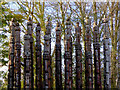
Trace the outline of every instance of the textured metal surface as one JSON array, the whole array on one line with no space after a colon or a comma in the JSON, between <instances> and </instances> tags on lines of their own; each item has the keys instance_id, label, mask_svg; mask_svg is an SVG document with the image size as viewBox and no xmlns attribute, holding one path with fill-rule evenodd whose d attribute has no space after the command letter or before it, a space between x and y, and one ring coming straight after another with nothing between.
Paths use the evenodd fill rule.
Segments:
<instances>
[{"instance_id":1,"label":"textured metal surface","mask_svg":"<svg viewBox=\"0 0 120 90\"><path fill-rule=\"evenodd\" d=\"M119 30L118 34L119 32L119 36L118 47L118 77L117 88L120 88L120 26L119 28L118 28Z\"/></svg>"},{"instance_id":2,"label":"textured metal surface","mask_svg":"<svg viewBox=\"0 0 120 90\"><path fill-rule=\"evenodd\" d=\"M107 24L108 26L107 22L108 22L107 18L104 17L103 19L104 27L104 36L103 41L104 55L104 87L106 90L110 88L111 88L110 85L110 79L109 81L110 76L109 71L110 73L110 67L109 69L110 65L110 49L109 44L110 46L109 37L109 32L107 28L108 27Z\"/></svg>"},{"instance_id":3,"label":"textured metal surface","mask_svg":"<svg viewBox=\"0 0 120 90\"><path fill-rule=\"evenodd\" d=\"M98 89L102 88L101 81L101 77L100 64L100 50L99 37L99 29L97 25L95 24L97 23L94 23L93 30L93 34L94 34L93 38L94 42L93 41L94 53L94 60L95 74L95 88Z\"/></svg>"},{"instance_id":4,"label":"textured metal surface","mask_svg":"<svg viewBox=\"0 0 120 90\"><path fill-rule=\"evenodd\" d=\"M21 51L20 36L20 30L19 23L16 23L15 32L15 79L16 77L15 82L15 88L18 90L22 89L21 88L21 61L20 57Z\"/></svg>"},{"instance_id":5,"label":"textured metal surface","mask_svg":"<svg viewBox=\"0 0 120 90\"><path fill-rule=\"evenodd\" d=\"M25 63L24 70L24 74L25 72L24 77L24 89L28 88L31 89L34 87L34 81L33 66L33 41L32 34L33 30L32 25L32 21L30 17L29 20L27 23L27 31L25 35L24 36L24 65Z\"/></svg>"},{"instance_id":6,"label":"textured metal surface","mask_svg":"<svg viewBox=\"0 0 120 90\"><path fill-rule=\"evenodd\" d=\"M15 44L15 21L13 18L12 21L10 23L10 27L11 33L10 42L9 47L10 45L9 56L9 65L8 72L9 70L8 77L8 89L13 89L14 87L14 58L15 52L14 54Z\"/></svg>"},{"instance_id":7,"label":"textured metal surface","mask_svg":"<svg viewBox=\"0 0 120 90\"><path fill-rule=\"evenodd\" d=\"M40 34L41 29L40 25L38 22L36 29L36 88L37 90L41 88L42 88L42 57L41 54L42 56L41 52L42 54L41 49L40 38L41 32Z\"/></svg>"},{"instance_id":8,"label":"textured metal surface","mask_svg":"<svg viewBox=\"0 0 120 90\"><path fill-rule=\"evenodd\" d=\"M31 55L30 64L30 71L31 75L30 73L31 77L31 79L30 77L31 81L30 84L31 82L31 87L33 90L34 86L34 75L33 62L33 36L32 38L33 30L33 23L31 18L29 16L29 21L27 23L27 27L28 33L30 36L30 51Z\"/></svg>"},{"instance_id":9,"label":"textured metal surface","mask_svg":"<svg viewBox=\"0 0 120 90\"><path fill-rule=\"evenodd\" d=\"M70 18L67 18L66 24L65 37L65 56L64 54L65 62L65 89L71 89L72 87L72 44L71 31L71 27Z\"/></svg>"},{"instance_id":10,"label":"textured metal surface","mask_svg":"<svg viewBox=\"0 0 120 90\"><path fill-rule=\"evenodd\" d=\"M25 89L29 88L27 89L31 88L31 78L30 65L31 54L30 51L30 35L26 34L24 36L24 89Z\"/></svg>"},{"instance_id":11,"label":"textured metal surface","mask_svg":"<svg viewBox=\"0 0 120 90\"><path fill-rule=\"evenodd\" d=\"M51 22L49 17L48 19L46 27L46 30L44 38L45 43L44 41L44 50L43 57L44 71L44 88L51 88Z\"/></svg>"},{"instance_id":12,"label":"textured metal surface","mask_svg":"<svg viewBox=\"0 0 120 90\"><path fill-rule=\"evenodd\" d=\"M55 51L55 56L56 62L55 63L56 71L55 69L56 74L55 72L56 85L56 89L62 89L62 65L61 67L62 63L61 59L62 61L61 56L61 28L60 23L57 23L56 32L56 38Z\"/></svg>"},{"instance_id":13,"label":"textured metal surface","mask_svg":"<svg viewBox=\"0 0 120 90\"><path fill-rule=\"evenodd\" d=\"M37 25L36 30L36 89L45 88L52 88L52 82L53 82L51 78L52 73L51 66L51 30L52 26L51 25L50 18L48 18L45 35L44 38L44 45L43 62L44 66L43 71L44 82L42 82L42 63L41 65L42 58L41 53L40 34L41 29L40 24ZM15 22L13 19L10 26L11 34L10 42L9 63L8 84L8 89L11 89L15 87L16 89L20 89L21 85L20 78L21 80L21 66L20 57L21 51L20 53L21 48L20 41L20 32L19 23L15 24ZM32 21L30 17L27 23L27 31L25 35L24 36L24 89L32 89L34 86L34 77L33 70L34 72L33 65L33 39L32 34L33 32ZM72 40L71 29L72 29L69 17L66 22L65 39L65 52L64 56L65 60L65 89L72 89L72 82L73 84L72 77ZM85 85L87 89L92 89L93 87L93 72L92 59L91 42L91 38L90 21L88 17L86 19L86 23L85 44ZM93 29L93 37L94 41L93 43L94 51L94 55L95 75L95 89L102 88L101 82L100 63L100 52L99 35L99 31L98 27L95 23ZM55 72L56 84L56 88L61 88L62 90L62 79L61 52L61 28L59 23L58 22L56 29L56 35L55 56L55 65L56 69ZM80 43L81 33L81 29L79 25L79 23L78 22L75 29L76 31L76 41L75 45L76 63L76 88L78 89L82 89L82 48ZM109 75L110 69L110 53L109 40L107 26L107 24L106 17L103 21L105 27L104 38L104 68L105 66L104 73L104 86L106 89L110 88L109 81L110 73ZM119 40L119 45L118 49L120 49L120 41ZM117 52L119 53L120 50ZM120 59L119 62L120 64ZM15 60L15 65L14 63Z\"/></svg>"},{"instance_id":14,"label":"textured metal surface","mask_svg":"<svg viewBox=\"0 0 120 90\"><path fill-rule=\"evenodd\" d=\"M75 46L76 60L76 89L82 89L82 47L80 43L81 35L81 27L80 27L78 22L77 22L75 30L76 34L76 41Z\"/></svg>"},{"instance_id":15,"label":"textured metal surface","mask_svg":"<svg viewBox=\"0 0 120 90\"><path fill-rule=\"evenodd\" d=\"M93 68L92 63L92 57L91 44L91 33L90 29L91 23L90 24L91 20L90 22L89 17L86 17L86 21L85 24L86 22L86 27L85 40L85 84L86 88L91 89L93 88L93 69L92 66Z\"/></svg>"}]
</instances>

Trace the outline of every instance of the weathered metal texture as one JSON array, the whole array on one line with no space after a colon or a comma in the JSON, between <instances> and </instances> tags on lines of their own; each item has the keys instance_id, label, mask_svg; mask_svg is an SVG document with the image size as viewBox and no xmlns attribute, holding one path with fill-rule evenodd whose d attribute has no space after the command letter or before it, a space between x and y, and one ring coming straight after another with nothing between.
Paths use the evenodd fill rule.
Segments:
<instances>
[{"instance_id":1,"label":"weathered metal texture","mask_svg":"<svg viewBox=\"0 0 120 90\"><path fill-rule=\"evenodd\" d=\"M92 63L92 57L91 44L91 36L90 25L91 27L90 23L91 25L89 18L90 17L86 17L86 21L85 24L86 22L86 27L85 40L85 78L86 82L85 80L85 85L87 89L92 89L93 87L93 69L92 66L93 68Z\"/></svg>"},{"instance_id":2,"label":"weathered metal texture","mask_svg":"<svg viewBox=\"0 0 120 90\"><path fill-rule=\"evenodd\" d=\"M44 70L44 88L51 88L51 22L49 17L48 19L46 27L46 30L44 38L44 51L43 56Z\"/></svg>"},{"instance_id":3,"label":"weathered metal texture","mask_svg":"<svg viewBox=\"0 0 120 90\"><path fill-rule=\"evenodd\" d=\"M40 37L41 33L40 32L41 30L40 23L38 23L36 29L36 89L38 89L42 88L42 57L41 54L42 56L41 52L42 54L41 50Z\"/></svg>"},{"instance_id":4,"label":"weathered metal texture","mask_svg":"<svg viewBox=\"0 0 120 90\"><path fill-rule=\"evenodd\" d=\"M100 50L99 37L99 29L97 25L95 24L97 23L94 23L93 30L93 36L94 34L93 38L94 42L93 41L94 53L94 60L95 74L95 88L97 89L101 89L102 88L101 81L101 77L100 64Z\"/></svg>"},{"instance_id":5,"label":"weathered metal texture","mask_svg":"<svg viewBox=\"0 0 120 90\"><path fill-rule=\"evenodd\" d=\"M22 89L21 88L21 61L20 57L21 51L20 36L20 30L19 23L16 23L15 32L15 78L16 76L15 83L15 88L18 90Z\"/></svg>"},{"instance_id":6,"label":"weathered metal texture","mask_svg":"<svg viewBox=\"0 0 120 90\"><path fill-rule=\"evenodd\" d=\"M65 35L65 56L64 54L65 62L65 89L72 89L72 47L71 43L72 43L71 33L71 29L70 18L68 18L66 22L66 26Z\"/></svg>"},{"instance_id":7,"label":"weathered metal texture","mask_svg":"<svg viewBox=\"0 0 120 90\"><path fill-rule=\"evenodd\" d=\"M108 25L107 27L108 23L107 25L108 19L104 17L103 19L104 27L104 36L103 41L104 55L104 87L106 90L111 88L110 85L110 79L109 81L110 76L109 71L110 73L110 67L109 69L110 65L110 49L109 44L110 46L109 37L109 30L107 29Z\"/></svg>"},{"instance_id":8,"label":"weathered metal texture","mask_svg":"<svg viewBox=\"0 0 120 90\"><path fill-rule=\"evenodd\" d=\"M56 61L55 63L56 71L55 69L56 74L55 72L56 85L56 89L62 89L62 68L61 64L62 66L61 57L61 27L59 22L57 23L56 32L56 38L55 51L55 57Z\"/></svg>"},{"instance_id":9,"label":"weathered metal texture","mask_svg":"<svg viewBox=\"0 0 120 90\"><path fill-rule=\"evenodd\" d=\"M34 72L33 65L33 39L32 35L33 31L33 26L32 25L33 23L31 18L29 16L29 21L27 23L27 32L30 36L30 53L31 57L30 62L30 72L31 78L30 76L31 80L31 82L30 82L32 90L34 87L34 75L33 70Z\"/></svg>"},{"instance_id":10,"label":"weathered metal texture","mask_svg":"<svg viewBox=\"0 0 120 90\"><path fill-rule=\"evenodd\" d=\"M30 35L29 34L25 34L24 37L24 89L30 89L31 87L31 74L30 67L31 67L30 63L31 57L30 44Z\"/></svg>"},{"instance_id":11,"label":"weathered metal texture","mask_svg":"<svg viewBox=\"0 0 120 90\"><path fill-rule=\"evenodd\" d=\"M75 49L76 57L76 89L82 89L82 47L80 43L81 35L81 27L79 26L79 22L77 22L75 30L76 34L75 33L76 37Z\"/></svg>"},{"instance_id":12,"label":"weathered metal texture","mask_svg":"<svg viewBox=\"0 0 120 90\"><path fill-rule=\"evenodd\" d=\"M24 36L24 74L25 72L24 77L24 89L27 89L25 88L29 89L33 89L34 85L34 81L33 68L33 41L32 34L33 30L32 25L32 21L30 17L29 20L27 23L27 31L25 35Z\"/></svg>"},{"instance_id":13,"label":"weathered metal texture","mask_svg":"<svg viewBox=\"0 0 120 90\"><path fill-rule=\"evenodd\" d=\"M120 27L117 29L119 29L119 33L118 31L119 36L118 47L118 77L117 88L119 88L120 90Z\"/></svg>"},{"instance_id":14,"label":"weathered metal texture","mask_svg":"<svg viewBox=\"0 0 120 90\"><path fill-rule=\"evenodd\" d=\"M9 70L8 77L8 89L13 89L14 85L14 57L15 53L14 55L15 43L15 21L13 18L12 21L10 23L11 36L10 39L10 44L9 57L9 68L8 72Z\"/></svg>"}]
</instances>

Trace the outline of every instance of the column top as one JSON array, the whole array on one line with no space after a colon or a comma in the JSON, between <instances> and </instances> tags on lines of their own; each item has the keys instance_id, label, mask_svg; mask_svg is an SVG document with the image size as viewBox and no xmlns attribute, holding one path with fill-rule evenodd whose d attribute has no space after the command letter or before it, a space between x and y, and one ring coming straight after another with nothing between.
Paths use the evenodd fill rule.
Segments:
<instances>
[{"instance_id":1,"label":"column top","mask_svg":"<svg viewBox=\"0 0 120 90\"><path fill-rule=\"evenodd\" d=\"M59 27L60 27L60 22L57 22L56 26Z\"/></svg>"},{"instance_id":2,"label":"column top","mask_svg":"<svg viewBox=\"0 0 120 90\"><path fill-rule=\"evenodd\" d=\"M108 21L108 19L105 14L104 17L102 20L103 23L107 23Z\"/></svg>"},{"instance_id":3,"label":"column top","mask_svg":"<svg viewBox=\"0 0 120 90\"><path fill-rule=\"evenodd\" d=\"M12 18L10 22L10 26L15 26L15 18Z\"/></svg>"},{"instance_id":4,"label":"column top","mask_svg":"<svg viewBox=\"0 0 120 90\"><path fill-rule=\"evenodd\" d=\"M70 25L70 17L68 17L66 21L66 25Z\"/></svg>"},{"instance_id":5,"label":"column top","mask_svg":"<svg viewBox=\"0 0 120 90\"><path fill-rule=\"evenodd\" d=\"M15 31L20 31L19 23L17 22L16 24Z\"/></svg>"},{"instance_id":6,"label":"column top","mask_svg":"<svg viewBox=\"0 0 120 90\"><path fill-rule=\"evenodd\" d=\"M32 26L32 20L30 16L28 19L27 25L30 26L28 25Z\"/></svg>"},{"instance_id":7,"label":"column top","mask_svg":"<svg viewBox=\"0 0 120 90\"><path fill-rule=\"evenodd\" d=\"M85 24L86 22L87 26L90 22L89 23L89 18L90 17L86 16Z\"/></svg>"}]
</instances>

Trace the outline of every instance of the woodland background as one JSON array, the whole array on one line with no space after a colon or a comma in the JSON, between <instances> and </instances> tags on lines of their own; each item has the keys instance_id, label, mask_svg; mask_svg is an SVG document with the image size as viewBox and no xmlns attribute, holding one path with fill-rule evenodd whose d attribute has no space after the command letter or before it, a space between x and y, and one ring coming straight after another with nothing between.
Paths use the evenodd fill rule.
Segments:
<instances>
[{"instance_id":1,"label":"woodland background","mask_svg":"<svg viewBox=\"0 0 120 90\"><path fill-rule=\"evenodd\" d=\"M104 68L103 57L103 41L102 43L103 37L103 28L102 18L103 18L105 14L109 20L108 25L111 53L111 86L112 88L116 88L118 84L118 78L120 75L120 69L119 71L118 67L120 64L119 58L120 58L118 51L118 46L120 43L118 43L120 40L120 2L76 2L48 2L33 2L28 2L24 2L19 0L16 2L5 2L4 0L0 2L1 14L0 12L1 18L0 16L2 24L1 22L0 37L0 68L4 68L0 70L0 88L6 88L7 86L7 74L8 72L6 67L8 67L9 55L9 47L10 31L9 26L11 18L16 18L19 23L20 23L21 27L21 42L22 46L21 57L22 64L23 62L23 46L24 42L23 37L27 28L26 22L27 22L29 16L31 16L33 21L34 29L35 29L36 24L39 22L41 25L41 36L42 52L43 50L44 39L43 37L45 33L45 28L47 17L50 17L52 22L52 55L52 69L53 71L52 76L54 81L53 82L53 87L55 87L55 36L55 32L56 22L59 21L61 22L62 30L62 68L63 66L62 71L64 77L64 50L64 42L63 37L64 39L65 23L67 17L71 17L71 22L73 26L72 32L73 50L76 48L74 48L75 34L75 26L76 22L79 22L82 30L82 37L81 41L82 47L83 56L82 54L83 70L83 74L82 72L83 78L83 87L85 87L85 55L84 50L85 40L84 42L85 34L85 17L88 15L91 21L91 32L93 32L93 26L93 22L97 22L97 24L99 28L100 33L99 34L100 40L99 40L101 48L100 50L101 52L101 68L102 80L102 84L103 86L104 77L103 72ZM75 87L75 54L73 51L73 87ZM34 56L35 58L35 30L33 30L34 46ZM35 67L36 63L34 58L34 71L35 73ZM23 65L22 67L22 75L23 73ZM22 85L23 88L23 80L22 78ZM92 34L92 41L93 39L93 33ZM93 50L93 46L92 44L92 48ZM63 82L64 84L64 80L63 78ZM92 60L94 59L93 57Z\"/></svg>"}]
</instances>

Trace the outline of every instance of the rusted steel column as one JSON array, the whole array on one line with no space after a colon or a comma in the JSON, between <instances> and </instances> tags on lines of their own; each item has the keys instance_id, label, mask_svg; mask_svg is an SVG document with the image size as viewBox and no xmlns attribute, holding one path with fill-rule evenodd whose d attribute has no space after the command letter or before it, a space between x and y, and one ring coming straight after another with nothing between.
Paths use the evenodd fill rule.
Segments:
<instances>
[{"instance_id":1,"label":"rusted steel column","mask_svg":"<svg viewBox=\"0 0 120 90\"><path fill-rule=\"evenodd\" d=\"M81 27L79 25L79 21L78 23L77 21L75 30L76 38L75 48L76 58L76 89L82 89L82 47L80 43L81 35Z\"/></svg>"},{"instance_id":2,"label":"rusted steel column","mask_svg":"<svg viewBox=\"0 0 120 90\"><path fill-rule=\"evenodd\" d=\"M41 54L42 56L41 52L42 54L41 50L40 37L41 32L40 34L41 29L40 24L41 23L38 23L36 29L36 89L38 89L42 88L42 57Z\"/></svg>"},{"instance_id":3,"label":"rusted steel column","mask_svg":"<svg viewBox=\"0 0 120 90\"><path fill-rule=\"evenodd\" d=\"M86 22L86 27L85 40L85 76L86 82L85 80L85 85L87 89L92 89L93 87L93 69L92 66L93 68L92 63L92 57L91 44L91 33L90 28L91 24L90 26L91 23L88 16L87 18L86 16L86 20L85 24Z\"/></svg>"},{"instance_id":4,"label":"rusted steel column","mask_svg":"<svg viewBox=\"0 0 120 90\"><path fill-rule=\"evenodd\" d=\"M30 36L30 53L31 57L30 62L30 76L31 80L30 83L32 90L34 87L34 75L33 70L34 72L33 65L33 39L32 35L33 31L33 25L32 27L33 22L32 24L32 20L29 16L29 21L27 23L27 27L28 33Z\"/></svg>"},{"instance_id":5,"label":"rusted steel column","mask_svg":"<svg viewBox=\"0 0 120 90\"><path fill-rule=\"evenodd\" d=\"M93 27L93 31L94 37L93 35L94 43L93 41L94 53L94 60L95 74L95 89L101 89L102 88L101 81L101 77L100 64L100 50L99 37L99 29L95 22L94 23Z\"/></svg>"},{"instance_id":6,"label":"rusted steel column","mask_svg":"<svg viewBox=\"0 0 120 90\"><path fill-rule=\"evenodd\" d=\"M8 72L9 70L8 77L8 89L13 89L14 85L14 56L15 42L15 21L13 18L10 23L11 36L10 39L10 43L9 47L10 45L9 56L9 69Z\"/></svg>"},{"instance_id":7,"label":"rusted steel column","mask_svg":"<svg viewBox=\"0 0 120 90\"><path fill-rule=\"evenodd\" d=\"M16 76L15 84L15 88L18 90L22 89L21 88L21 61L20 57L21 51L20 36L20 30L19 23L16 23L15 32L15 67L16 65L15 70L15 78Z\"/></svg>"},{"instance_id":8,"label":"rusted steel column","mask_svg":"<svg viewBox=\"0 0 120 90\"><path fill-rule=\"evenodd\" d=\"M30 43L30 34L29 36L28 31L24 36L24 89L30 89L31 87L31 73L30 69L31 65L30 64L31 56Z\"/></svg>"},{"instance_id":9,"label":"rusted steel column","mask_svg":"<svg viewBox=\"0 0 120 90\"><path fill-rule=\"evenodd\" d=\"M46 30L44 38L45 42L44 40L44 51L43 56L44 70L44 88L51 88L51 25L52 27L51 22L49 17L48 19L46 27Z\"/></svg>"},{"instance_id":10,"label":"rusted steel column","mask_svg":"<svg viewBox=\"0 0 120 90\"><path fill-rule=\"evenodd\" d=\"M64 54L65 62L65 89L72 89L72 54L71 56L72 49L71 40L72 42L71 35L71 29L70 18L68 18L66 22L66 26L65 35L65 56Z\"/></svg>"},{"instance_id":11,"label":"rusted steel column","mask_svg":"<svg viewBox=\"0 0 120 90\"><path fill-rule=\"evenodd\" d=\"M62 66L61 57L61 29L59 21L57 24L56 31L56 39L55 52L55 57L56 61L55 65L56 69L55 71L56 73L55 72L56 84L56 89L62 89L62 70L61 66L62 68L61 64Z\"/></svg>"},{"instance_id":12,"label":"rusted steel column","mask_svg":"<svg viewBox=\"0 0 120 90\"><path fill-rule=\"evenodd\" d=\"M103 20L104 26L104 34L103 41L104 55L104 89L108 90L109 89L111 88L109 84L110 84L110 79L109 81L110 73L109 75L110 70L109 66L110 68L110 49L109 44L110 46L109 37L109 30L107 28L108 26L107 25L108 19L104 16Z\"/></svg>"},{"instance_id":13,"label":"rusted steel column","mask_svg":"<svg viewBox=\"0 0 120 90\"><path fill-rule=\"evenodd\" d=\"M119 88L120 90L120 27L117 29L119 29L118 33L119 35L119 37L118 40L119 38L118 43L118 77L117 88ZM120 26L120 23L119 24Z\"/></svg>"},{"instance_id":14,"label":"rusted steel column","mask_svg":"<svg viewBox=\"0 0 120 90\"><path fill-rule=\"evenodd\" d=\"M33 41L32 34L33 30L32 25L32 21L30 17L29 20L27 23L27 31L25 35L24 36L24 64L25 62L24 73L25 73L24 76L24 89L29 88L29 89L33 89L34 85L34 81L33 68Z\"/></svg>"}]
</instances>

